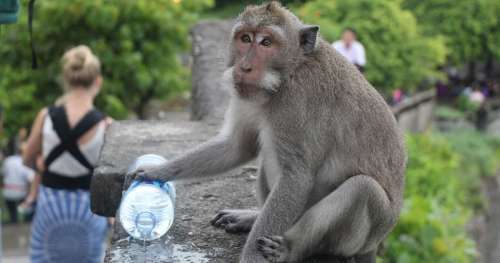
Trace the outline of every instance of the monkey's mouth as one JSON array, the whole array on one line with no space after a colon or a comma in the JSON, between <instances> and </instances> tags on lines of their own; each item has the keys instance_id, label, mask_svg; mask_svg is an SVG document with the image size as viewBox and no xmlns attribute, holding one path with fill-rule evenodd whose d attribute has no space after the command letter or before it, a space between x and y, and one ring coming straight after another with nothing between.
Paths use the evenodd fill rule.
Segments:
<instances>
[{"instance_id":1,"label":"monkey's mouth","mask_svg":"<svg viewBox=\"0 0 500 263\"><path fill-rule=\"evenodd\" d=\"M233 67L229 67L223 74L222 78L222 82L233 87L241 97L248 97L253 96L263 91L271 95L275 93L277 87L280 83L279 75L273 72L267 73L266 72L262 78L254 77L253 75L252 77L242 74L235 72Z\"/></svg>"},{"instance_id":2,"label":"monkey's mouth","mask_svg":"<svg viewBox=\"0 0 500 263\"><path fill-rule=\"evenodd\" d=\"M235 81L234 86L234 87L239 94L244 97L247 97L257 92L259 89L257 86L243 82L244 81Z\"/></svg>"},{"instance_id":3,"label":"monkey's mouth","mask_svg":"<svg viewBox=\"0 0 500 263\"><path fill-rule=\"evenodd\" d=\"M233 75L234 85L235 89L241 94L249 95L254 93L263 92L269 95L272 95L276 93L278 88L281 83L280 77L278 73L272 72L267 72L261 77L257 79L259 80L254 80L254 78L249 79L244 77L237 74Z\"/></svg>"}]
</instances>

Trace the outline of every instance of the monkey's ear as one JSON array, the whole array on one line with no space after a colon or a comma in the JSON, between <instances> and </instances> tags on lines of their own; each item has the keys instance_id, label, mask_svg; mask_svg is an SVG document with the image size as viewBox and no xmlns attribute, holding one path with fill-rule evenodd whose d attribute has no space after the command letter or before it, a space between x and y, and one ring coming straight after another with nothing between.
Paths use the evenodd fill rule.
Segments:
<instances>
[{"instance_id":1,"label":"monkey's ear","mask_svg":"<svg viewBox=\"0 0 500 263\"><path fill-rule=\"evenodd\" d=\"M300 35L300 44L305 54L309 54L314 51L316 46L319 27L320 26L307 26L301 29L299 33Z\"/></svg>"},{"instance_id":2,"label":"monkey's ear","mask_svg":"<svg viewBox=\"0 0 500 263\"><path fill-rule=\"evenodd\" d=\"M266 6L266 11L270 12L274 12L282 5L278 2L280 1L273 1L275 0L268 2Z\"/></svg>"}]
</instances>

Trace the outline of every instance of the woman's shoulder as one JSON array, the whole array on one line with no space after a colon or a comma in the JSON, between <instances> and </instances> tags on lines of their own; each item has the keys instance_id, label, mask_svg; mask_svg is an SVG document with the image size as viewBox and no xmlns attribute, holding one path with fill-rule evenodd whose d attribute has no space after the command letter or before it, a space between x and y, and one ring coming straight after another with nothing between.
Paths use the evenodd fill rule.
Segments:
<instances>
[{"instance_id":1,"label":"woman's shoulder","mask_svg":"<svg viewBox=\"0 0 500 263\"><path fill-rule=\"evenodd\" d=\"M47 116L49 109L49 107L45 107L43 108L38 112L35 122L38 120L42 120Z\"/></svg>"},{"instance_id":2,"label":"woman's shoulder","mask_svg":"<svg viewBox=\"0 0 500 263\"><path fill-rule=\"evenodd\" d=\"M94 117L100 119L99 124L103 124L106 129L113 121L112 117L109 116L104 112L95 107L88 112L88 114L93 113Z\"/></svg>"}]
</instances>

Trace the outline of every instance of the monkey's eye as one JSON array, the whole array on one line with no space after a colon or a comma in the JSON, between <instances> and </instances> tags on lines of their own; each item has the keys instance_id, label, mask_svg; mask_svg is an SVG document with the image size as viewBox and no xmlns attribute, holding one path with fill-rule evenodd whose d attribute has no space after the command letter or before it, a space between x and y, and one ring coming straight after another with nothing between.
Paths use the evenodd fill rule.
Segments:
<instances>
[{"instance_id":1,"label":"monkey's eye","mask_svg":"<svg viewBox=\"0 0 500 263\"><path fill-rule=\"evenodd\" d=\"M268 38L264 38L261 42L260 44L266 47L272 46L271 45L272 43L270 39Z\"/></svg>"},{"instance_id":2,"label":"monkey's eye","mask_svg":"<svg viewBox=\"0 0 500 263\"><path fill-rule=\"evenodd\" d=\"M251 43L251 38L248 34L244 34L241 38L241 41L244 43Z\"/></svg>"}]
</instances>

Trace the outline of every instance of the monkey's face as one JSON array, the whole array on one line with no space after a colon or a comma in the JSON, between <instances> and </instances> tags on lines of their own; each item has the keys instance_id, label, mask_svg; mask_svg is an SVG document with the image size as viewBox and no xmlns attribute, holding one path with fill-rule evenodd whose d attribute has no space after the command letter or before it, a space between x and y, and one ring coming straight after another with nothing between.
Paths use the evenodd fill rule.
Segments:
<instances>
[{"instance_id":1,"label":"monkey's face","mask_svg":"<svg viewBox=\"0 0 500 263\"><path fill-rule=\"evenodd\" d=\"M232 34L231 43L231 50L228 69L224 72L223 79L236 89L241 98L270 98L284 88L288 77L293 74L294 69L308 56L313 53L316 47L316 40L319 27L305 25L294 15L277 2L273 1L267 4L259 6L248 6L238 18Z\"/></svg>"},{"instance_id":2,"label":"monkey's face","mask_svg":"<svg viewBox=\"0 0 500 263\"><path fill-rule=\"evenodd\" d=\"M271 95L277 92L280 82L280 74L273 67L273 65L279 55L282 44L282 37L278 31L272 27L257 27L241 26L235 28L232 41L233 57L233 64L231 70L233 83L235 88L240 96L247 97L263 92Z\"/></svg>"}]
</instances>

